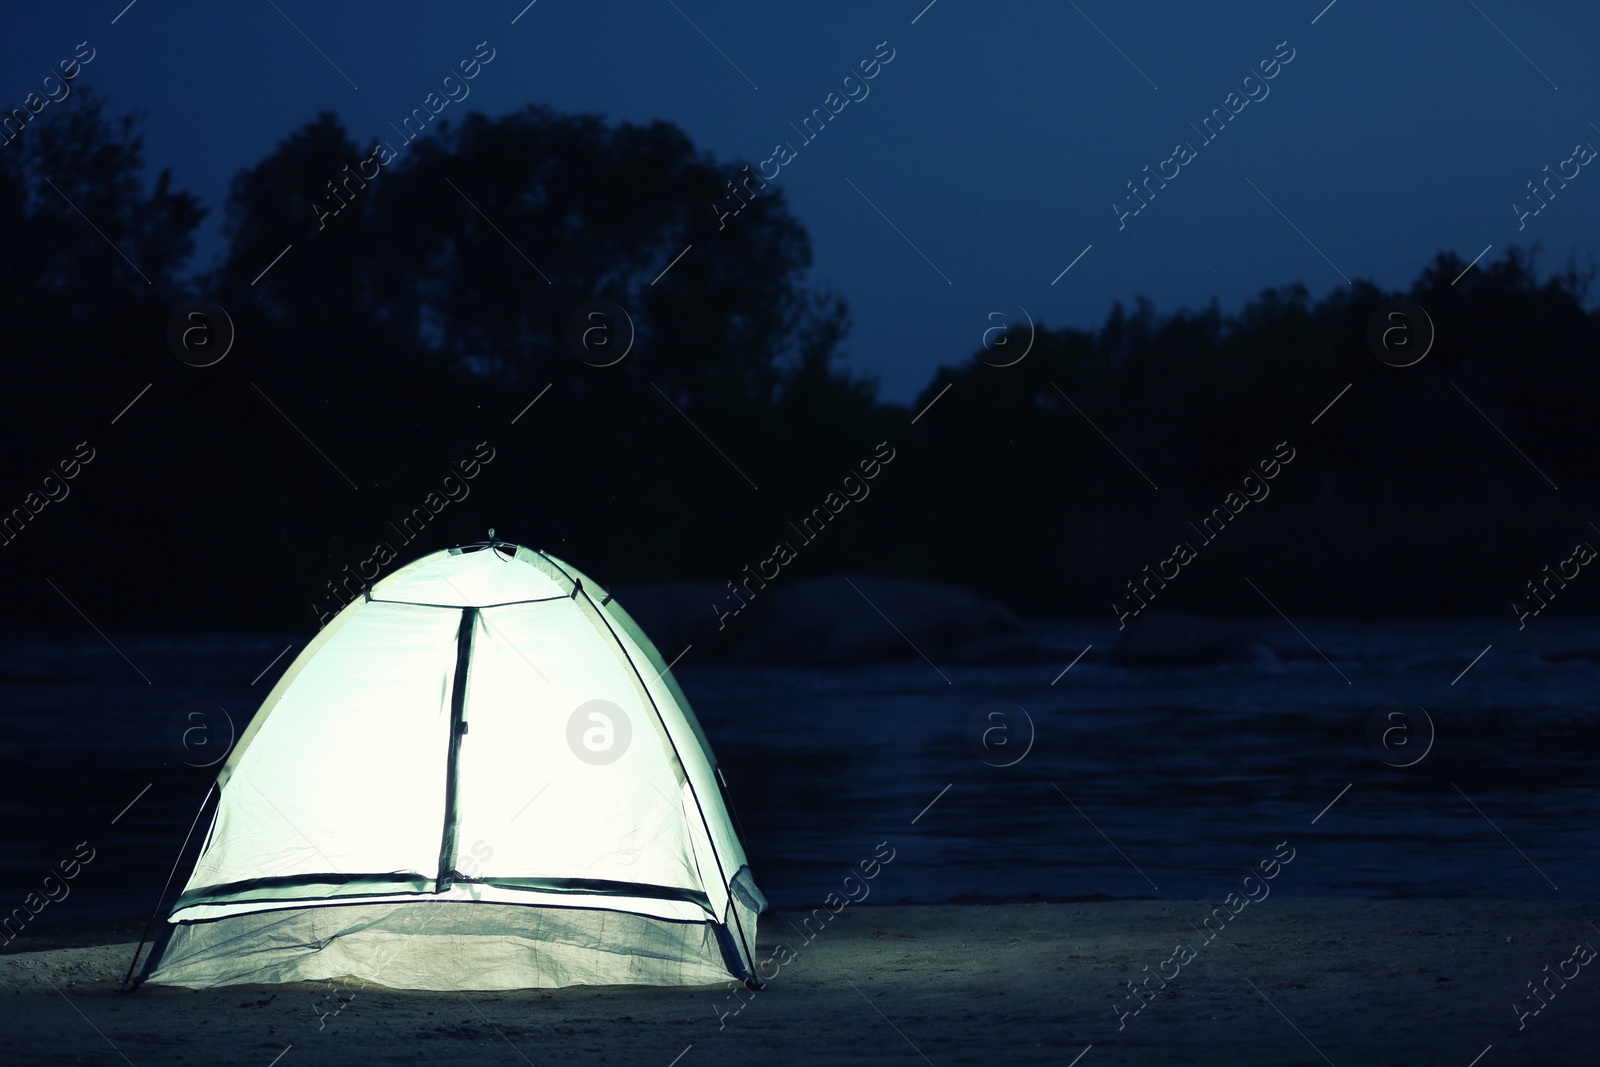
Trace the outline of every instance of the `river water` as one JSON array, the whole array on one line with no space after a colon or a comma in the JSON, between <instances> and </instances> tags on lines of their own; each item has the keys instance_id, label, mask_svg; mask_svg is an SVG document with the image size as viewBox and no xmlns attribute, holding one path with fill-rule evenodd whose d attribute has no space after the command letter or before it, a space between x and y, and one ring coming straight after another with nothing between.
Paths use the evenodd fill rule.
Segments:
<instances>
[{"instance_id":1,"label":"river water","mask_svg":"<svg viewBox=\"0 0 1600 1067\"><path fill-rule=\"evenodd\" d=\"M757 880L777 906L819 902L886 841L895 858L871 886L875 902L1100 897L1222 898L1285 841L1296 857L1272 891L1296 896L1594 898L1600 890L1600 700L1600 620L1543 618L1519 632L1511 619L1393 623L1265 622L1279 662L1186 670L1126 670L1107 662L1116 628L1102 623L1034 623L1051 653L1045 663L967 668L922 660L853 668L765 668L696 663L692 648L675 670L718 752ZM168 728L192 701L220 705L239 730L305 642L305 635L114 635L11 636L0 651L0 801L8 847L0 853L0 897L7 911L85 841L95 852L63 899L35 919L40 926L124 919L150 911L213 773L175 759Z\"/></svg>"}]
</instances>

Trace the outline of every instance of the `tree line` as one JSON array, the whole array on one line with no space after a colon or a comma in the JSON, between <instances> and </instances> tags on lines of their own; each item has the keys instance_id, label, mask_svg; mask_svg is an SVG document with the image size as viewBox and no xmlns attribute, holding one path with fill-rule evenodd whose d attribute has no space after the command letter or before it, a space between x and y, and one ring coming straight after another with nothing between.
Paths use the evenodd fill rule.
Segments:
<instances>
[{"instance_id":1,"label":"tree line","mask_svg":"<svg viewBox=\"0 0 1600 1067\"><path fill-rule=\"evenodd\" d=\"M1403 294L1362 281L1315 301L1299 283L1267 290L1232 315L1210 307L1160 314L1141 296L1091 330L1040 327L1026 359L1002 368L978 346L954 351L912 406L887 404L842 362L851 319L844 297L811 281L808 234L777 188L749 201L737 225L719 229L704 205L723 195L730 168L667 123L629 124L531 106L507 116L444 118L368 181L344 173L366 154L332 113L307 123L234 178L223 210L225 250L217 264L193 274L195 235L207 209L166 170L149 175L137 117L118 116L81 84L0 153L0 307L8 338L0 391L0 559L19 605L12 628L82 627L73 603L102 626L132 629L309 628L380 542L405 545L397 561L496 532L568 557L607 584L729 576L811 508L866 451L889 441L898 457L867 500L840 514L794 573L867 572L961 582L1035 615L1113 617L1142 568L1165 559L1261 459L1289 440L1297 459L1162 592L1163 606L1220 615L1266 613L1246 574L1289 613L1367 617L1507 613L1529 578L1592 535L1599 319L1587 306L1593 269L1540 274L1535 248L1474 267L1440 252ZM1425 307L1438 333L1427 359L1403 369L1377 359L1366 340L1374 308L1398 296ZM93 452L63 497L40 482L85 447ZM448 488L463 458L493 454L468 487ZM1562 604L1592 611L1594 592L1575 587ZM910 422L937 395L936 417Z\"/></svg>"}]
</instances>

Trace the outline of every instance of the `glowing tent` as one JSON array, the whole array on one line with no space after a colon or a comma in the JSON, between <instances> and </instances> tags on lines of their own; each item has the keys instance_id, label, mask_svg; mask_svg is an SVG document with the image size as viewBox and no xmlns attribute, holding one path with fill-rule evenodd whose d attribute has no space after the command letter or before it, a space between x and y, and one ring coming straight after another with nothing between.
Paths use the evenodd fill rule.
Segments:
<instances>
[{"instance_id":1,"label":"glowing tent","mask_svg":"<svg viewBox=\"0 0 1600 1067\"><path fill-rule=\"evenodd\" d=\"M752 979L756 918L765 905L729 816L709 743L662 657L619 604L577 569L544 553L502 542L442 550L406 565L340 612L293 662L266 699L219 772L217 805L193 872L144 962L140 981L190 987L353 977L401 989L495 989L622 983L676 985Z\"/></svg>"}]
</instances>

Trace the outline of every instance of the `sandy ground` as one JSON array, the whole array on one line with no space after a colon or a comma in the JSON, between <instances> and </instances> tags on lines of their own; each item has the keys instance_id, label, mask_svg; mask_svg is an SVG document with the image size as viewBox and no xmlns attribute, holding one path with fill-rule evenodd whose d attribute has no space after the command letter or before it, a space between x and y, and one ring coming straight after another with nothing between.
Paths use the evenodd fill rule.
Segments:
<instances>
[{"instance_id":1,"label":"sandy ground","mask_svg":"<svg viewBox=\"0 0 1600 1067\"><path fill-rule=\"evenodd\" d=\"M1485 1067L1600 1063L1600 975L1584 968L1519 1027L1513 1001L1534 1007L1525 985L1557 971L1580 941L1600 947L1600 911L1587 904L1444 900L1269 900L1246 907L1209 945L1194 933L1210 906L1184 901L849 907L807 944L781 912L762 921L761 956L783 941L796 953L764 990L595 988L519 993L438 994L309 984L196 991L146 988L129 997L116 991L133 945L95 944L0 954L0 1062L121 1064L488 1064L877 1064L1202 1064ZM1132 1015L1125 982L1159 970L1181 940L1196 952L1161 995Z\"/></svg>"}]
</instances>

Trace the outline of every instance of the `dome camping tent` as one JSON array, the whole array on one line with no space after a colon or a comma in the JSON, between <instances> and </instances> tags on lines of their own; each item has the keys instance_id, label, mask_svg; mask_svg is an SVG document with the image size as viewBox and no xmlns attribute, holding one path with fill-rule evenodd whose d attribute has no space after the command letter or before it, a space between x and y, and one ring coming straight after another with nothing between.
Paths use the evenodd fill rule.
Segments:
<instances>
[{"instance_id":1,"label":"dome camping tent","mask_svg":"<svg viewBox=\"0 0 1600 1067\"><path fill-rule=\"evenodd\" d=\"M616 600L575 568L545 553L502 542L439 550L396 571L342 610L299 655L272 690L217 775L217 805L191 876L154 942L139 981L189 987L353 977L400 989L500 989L590 984L702 985L734 978L754 983L755 918L765 905L727 811L710 745L662 657Z\"/></svg>"}]
</instances>

